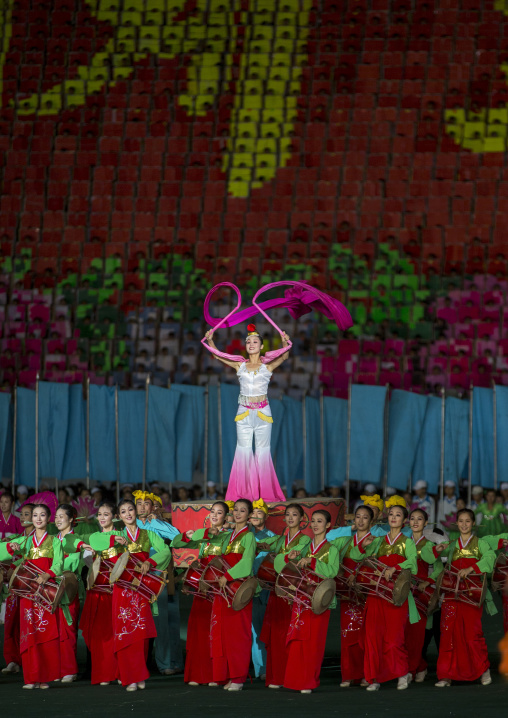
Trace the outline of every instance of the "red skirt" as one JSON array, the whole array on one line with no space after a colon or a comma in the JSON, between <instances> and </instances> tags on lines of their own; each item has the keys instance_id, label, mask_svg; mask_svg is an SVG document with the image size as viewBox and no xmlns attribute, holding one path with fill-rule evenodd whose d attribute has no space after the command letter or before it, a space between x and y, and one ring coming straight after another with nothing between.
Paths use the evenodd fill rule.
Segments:
<instances>
[{"instance_id":1,"label":"red skirt","mask_svg":"<svg viewBox=\"0 0 508 718\"><path fill-rule=\"evenodd\" d=\"M7 665L12 662L21 665L20 638L20 603L17 596L11 594L7 596L5 613L4 638L3 654Z\"/></svg>"},{"instance_id":2,"label":"red skirt","mask_svg":"<svg viewBox=\"0 0 508 718\"><path fill-rule=\"evenodd\" d=\"M184 682L195 682L201 684L207 684L213 681L212 659L210 652L210 641L206 639L210 631L212 608L212 603L198 595L194 595L191 610L189 617L187 630L186 653Z\"/></svg>"},{"instance_id":3,"label":"red skirt","mask_svg":"<svg viewBox=\"0 0 508 718\"><path fill-rule=\"evenodd\" d=\"M341 630L341 669L342 681L361 681L364 677L364 607L341 599L340 606Z\"/></svg>"},{"instance_id":4,"label":"red skirt","mask_svg":"<svg viewBox=\"0 0 508 718\"><path fill-rule=\"evenodd\" d=\"M212 663L213 682L221 684L230 681L234 683L244 683L247 678L250 664L252 643L252 601L243 609L236 611L229 607L222 596L215 596L212 607L210 638L210 648Z\"/></svg>"},{"instance_id":5,"label":"red skirt","mask_svg":"<svg viewBox=\"0 0 508 718\"><path fill-rule=\"evenodd\" d=\"M365 610L365 644L364 667L365 679L370 683L383 683L407 675L409 668L408 655L405 643L405 630L409 619L407 601L402 607L397 607L385 600L373 595L368 595Z\"/></svg>"},{"instance_id":6,"label":"red skirt","mask_svg":"<svg viewBox=\"0 0 508 718\"><path fill-rule=\"evenodd\" d=\"M78 673L77 658L77 634L80 605L79 596L78 593L68 607L73 623L69 626L61 608L57 609L57 614L59 623L60 641L60 666L61 678L68 675L74 675Z\"/></svg>"},{"instance_id":7,"label":"red skirt","mask_svg":"<svg viewBox=\"0 0 508 718\"><path fill-rule=\"evenodd\" d=\"M301 610L299 606L293 604L289 633L287 639L288 655L283 685L288 689L299 690L311 690L317 688L320 683L320 673L325 651L327 631L329 622L330 614L329 610L319 615L314 614L310 609Z\"/></svg>"},{"instance_id":8,"label":"red skirt","mask_svg":"<svg viewBox=\"0 0 508 718\"><path fill-rule=\"evenodd\" d=\"M266 685L283 685L288 657L288 649L286 644L292 612L291 604L271 592L268 601L260 637L261 642L265 643L267 655L266 670Z\"/></svg>"},{"instance_id":9,"label":"red skirt","mask_svg":"<svg viewBox=\"0 0 508 718\"><path fill-rule=\"evenodd\" d=\"M25 598L20 599L20 645L24 680L25 684L40 683L47 683L61 678L60 663L60 643L58 611L53 614L43 609L41 605Z\"/></svg>"},{"instance_id":10,"label":"red skirt","mask_svg":"<svg viewBox=\"0 0 508 718\"><path fill-rule=\"evenodd\" d=\"M119 676L123 686L145 681L150 675L146 665L146 660L148 653L149 639L156 637L156 629L149 602L139 593L128 588L122 588L115 584L113 590L112 617L114 632L114 649L118 663Z\"/></svg>"},{"instance_id":11,"label":"red skirt","mask_svg":"<svg viewBox=\"0 0 508 718\"><path fill-rule=\"evenodd\" d=\"M489 667L487 646L483 633L481 620L483 607L477 607L457 601L445 599L442 604L441 619L441 633L440 646L437 667L438 680L476 681Z\"/></svg>"},{"instance_id":12,"label":"red skirt","mask_svg":"<svg viewBox=\"0 0 508 718\"><path fill-rule=\"evenodd\" d=\"M425 632L427 620L427 616L419 611L420 619L417 623L412 624L408 621L405 632L406 642L406 647L408 655L409 672L414 676L418 673L427 669L427 662L423 659L422 654L425 637Z\"/></svg>"},{"instance_id":13,"label":"red skirt","mask_svg":"<svg viewBox=\"0 0 508 718\"><path fill-rule=\"evenodd\" d=\"M88 590L79 626L82 631L84 640L91 654L92 672L91 683L95 684L117 680L119 675L116 656L114 650L114 634L112 616L112 594Z\"/></svg>"}]
</instances>

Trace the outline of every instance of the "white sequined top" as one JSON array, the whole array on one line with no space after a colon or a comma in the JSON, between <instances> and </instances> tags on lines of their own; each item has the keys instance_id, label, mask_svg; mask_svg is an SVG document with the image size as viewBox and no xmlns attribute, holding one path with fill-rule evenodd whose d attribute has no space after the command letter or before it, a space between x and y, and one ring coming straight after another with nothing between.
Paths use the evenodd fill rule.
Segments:
<instances>
[{"instance_id":1,"label":"white sequined top","mask_svg":"<svg viewBox=\"0 0 508 718\"><path fill-rule=\"evenodd\" d=\"M258 370L252 371L246 369L246 364L244 361L238 369L237 374L240 384L240 394L246 397L259 397L267 394L269 384L272 374L263 363Z\"/></svg>"}]
</instances>

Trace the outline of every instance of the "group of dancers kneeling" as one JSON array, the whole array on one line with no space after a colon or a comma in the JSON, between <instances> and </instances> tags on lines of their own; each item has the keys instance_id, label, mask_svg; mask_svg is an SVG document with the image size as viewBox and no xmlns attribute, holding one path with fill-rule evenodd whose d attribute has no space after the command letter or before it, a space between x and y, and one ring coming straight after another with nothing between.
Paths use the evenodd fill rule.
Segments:
<instances>
[{"instance_id":1,"label":"group of dancers kneeling","mask_svg":"<svg viewBox=\"0 0 508 718\"><path fill-rule=\"evenodd\" d=\"M199 555L182 576L182 591L194 595L187 631L187 649L184 680L190 685L221 686L230 691L240 691L247 679L252 655L257 674L265 675L267 687L311 693L319 684L331 608L340 602L342 689L359 683L369 691L378 691L381 683L396 679L398 690L407 689L411 681L424 682L427 668L422 656L427 620L441 601L441 636L437 669L439 687L449 686L453 680L491 682L487 648L480 623L484 602L489 613L496 612L485 580L494 571L497 557L508 544L508 534L479 539L474 534L475 514L467 508L457 513L458 539L436 543L428 537L426 512L417 508L409 515L403 498L394 495L384 505L379 496L366 497L355 513L354 527L331 529L331 516L325 509L314 510L310 523L312 538L301 531L305 513L298 503L289 503L285 510L286 534L277 536L265 527L269 507L262 501L237 500L232 507L220 500L211 505L209 528L183 534L151 513L157 496L135 491L135 502L123 499L118 506L104 500L96 516L101 530L79 536L75 532L75 511L70 505L59 505L54 519L59 535L49 535L50 509L43 504L33 504L25 533L0 544L0 562L8 568L10 588L6 606L4 655L11 666L21 662L25 689L48 688L51 681L71 682L77 675L76 644L78 624L91 655L91 684L107 685L118 680L129 691L144 689L149 673L146 664L149 640L156 635L153 613L172 556L168 536L172 547L199 549ZM77 580L87 551L93 556L81 619ZM377 522L384 507L387 511L387 524ZM120 531L113 527L118 517L124 525Z\"/></svg>"}]
</instances>

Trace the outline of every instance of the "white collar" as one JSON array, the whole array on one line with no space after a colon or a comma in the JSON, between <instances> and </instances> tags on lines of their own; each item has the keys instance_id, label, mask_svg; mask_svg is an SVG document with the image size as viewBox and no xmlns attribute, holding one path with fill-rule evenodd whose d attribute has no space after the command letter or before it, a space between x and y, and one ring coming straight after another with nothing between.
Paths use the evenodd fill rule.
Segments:
<instances>
[{"instance_id":1,"label":"white collar","mask_svg":"<svg viewBox=\"0 0 508 718\"><path fill-rule=\"evenodd\" d=\"M241 534L243 531L248 530L248 525L245 526L237 532L233 532L229 540L229 544L231 544L237 536Z\"/></svg>"},{"instance_id":2,"label":"white collar","mask_svg":"<svg viewBox=\"0 0 508 718\"><path fill-rule=\"evenodd\" d=\"M326 535L325 537L320 543L317 547L314 547L314 539L312 540L311 547L311 555L313 555L317 554L319 550L323 545L325 542L326 544Z\"/></svg>"},{"instance_id":3,"label":"white collar","mask_svg":"<svg viewBox=\"0 0 508 718\"><path fill-rule=\"evenodd\" d=\"M40 541L38 541L34 530L33 537L33 544L37 547L39 547L44 541L48 535L47 531L45 532Z\"/></svg>"},{"instance_id":4,"label":"white collar","mask_svg":"<svg viewBox=\"0 0 508 718\"><path fill-rule=\"evenodd\" d=\"M390 546L392 546L398 539L402 534L402 531L399 532L399 533L393 541L390 540L390 536L388 532L386 535L386 539Z\"/></svg>"},{"instance_id":5,"label":"white collar","mask_svg":"<svg viewBox=\"0 0 508 718\"><path fill-rule=\"evenodd\" d=\"M289 530L285 537L285 547L287 548L292 541L301 533L301 529L300 528L290 540L289 535Z\"/></svg>"}]
</instances>

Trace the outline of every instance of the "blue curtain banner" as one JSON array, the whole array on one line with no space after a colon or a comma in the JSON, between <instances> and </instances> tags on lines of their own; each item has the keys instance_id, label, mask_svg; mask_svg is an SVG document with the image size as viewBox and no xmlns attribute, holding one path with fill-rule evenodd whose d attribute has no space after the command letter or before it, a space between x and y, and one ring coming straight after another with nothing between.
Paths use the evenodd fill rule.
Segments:
<instances>
[{"instance_id":1,"label":"blue curtain banner","mask_svg":"<svg viewBox=\"0 0 508 718\"><path fill-rule=\"evenodd\" d=\"M378 387L363 385L353 385L351 395L351 443L350 466L350 479L378 485L381 481L383 469L384 435L384 423L386 392L386 387Z\"/></svg>"},{"instance_id":2,"label":"blue curtain banner","mask_svg":"<svg viewBox=\"0 0 508 718\"><path fill-rule=\"evenodd\" d=\"M176 481L176 430L178 410L182 394L160 387L149 385L147 446L147 482L158 481L173 485Z\"/></svg>"},{"instance_id":3,"label":"blue curtain banner","mask_svg":"<svg viewBox=\"0 0 508 718\"><path fill-rule=\"evenodd\" d=\"M39 475L41 482L45 479L55 479L62 481L69 420L69 385L65 383L48 382L40 381L39 386L38 456L39 464Z\"/></svg>"},{"instance_id":4,"label":"blue curtain banner","mask_svg":"<svg viewBox=\"0 0 508 718\"><path fill-rule=\"evenodd\" d=\"M11 394L4 392L0 392L0 470L3 478L11 480L12 460L10 466L8 461L4 462L11 453L7 449L7 443L8 439L11 435L11 424L12 420L11 413Z\"/></svg>"},{"instance_id":5,"label":"blue curtain banner","mask_svg":"<svg viewBox=\"0 0 508 718\"><path fill-rule=\"evenodd\" d=\"M437 493L439 489L441 445L441 434L442 416L441 399L437 397L429 396L427 402L425 416L412 470L412 474L413 484L420 480L426 481L429 493Z\"/></svg>"},{"instance_id":6,"label":"blue curtain banner","mask_svg":"<svg viewBox=\"0 0 508 718\"><path fill-rule=\"evenodd\" d=\"M192 484L195 470L203 471L205 413L205 388L187 385L172 385L171 389L149 386L146 474L148 483L155 480L170 484ZM390 398L388 437L388 485L403 491L411 473L413 483L424 478L433 494L439 492L441 440L441 398L394 390ZM39 382L39 479L84 480L86 476L86 405L81 386ZM291 492L292 483L305 477L307 490L313 494L321 489L321 429L319 400L309 396L305 406L307 434L305 472L303 464L303 403L284 396L270 401L273 419L271 449L279 481ZM386 387L354 385L352 389L350 479L380 486L383 474L384 424ZM90 385L90 477L93 482L115 482L117 474L115 431L115 388ZM120 391L119 399L120 482L142 481L144 453L145 391ZM459 483L467 477L469 453L469 401L448 396L445 406L444 479ZM345 482L346 468L348 402L326 396L323 401L325 486L340 486ZM473 398L473 482L492 487L494 475L493 389L475 388ZM23 388L17 388L16 484L35 485L35 391ZM235 415L238 401L238 386L223 384L220 391L222 430L222 480L227 485L236 445ZM219 420L219 391L215 385L208 388L208 480L220 483ZM13 438L13 403L9 394L0 392L0 463L5 484L11 481ZM508 387L496 386L498 484L508 481L508 443L504 439L508 430Z\"/></svg>"},{"instance_id":7,"label":"blue curtain banner","mask_svg":"<svg viewBox=\"0 0 508 718\"><path fill-rule=\"evenodd\" d=\"M427 406L427 396L420 395L395 389L390 397L389 413L388 454L387 485L396 489L405 491L408 485L408 481L412 470L416 451L419 443Z\"/></svg>"},{"instance_id":8,"label":"blue curtain banner","mask_svg":"<svg viewBox=\"0 0 508 718\"><path fill-rule=\"evenodd\" d=\"M82 480L86 475L86 403L83 394L83 390L81 385L77 384L69 386L69 397L68 424L66 434L65 456L63 467L63 480Z\"/></svg>"},{"instance_id":9,"label":"blue curtain banner","mask_svg":"<svg viewBox=\"0 0 508 718\"><path fill-rule=\"evenodd\" d=\"M119 477L120 483L138 483L142 481L144 469L145 452L144 448L145 432L145 419L146 391L123 390L118 392L119 438Z\"/></svg>"},{"instance_id":10,"label":"blue curtain banner","mask_svg":"<svg viewBox=\"0 0 508 718\"><path fill-rule=\"evenodd\" d=\"M176 479L178 483L192 483L194 469L199 468L203 471L204 427L205 408L204 393L205 389L202 387L174 384L170 390L180 393L181 397L177 414L176 437Z\"/></svg>"},{"instance_id":11,"label":"blue curtain banner","mask_svg":"<svg viewBox=\"0 0 508 718\"><path fill-rule=\"evenodd\" d=\"M325 460L325 477L327 486L342 486L346 478L347 452L347 437L348 403L346 400L329 397L324 397Z\"/></svg>"},{"instance_id":12,"label":"blue curtain banner","mask_svg":"<svg viewBox=\"0 0 508 718\"><path fill-rule=\"evenodd\" d=\"M35 391L21 387L17 389L17 411L16 434L16 484L24 484L30 487L35 487Z\"/></svg>"},{"instance_id":13,"label":"blue curtain banner","mask_svg":"<svg viewBox=\"0 0 508 718\"><path fill-rule=\"evenodd\" d=\"M444 481L454 481L458 488L462 478L467 478L469 447L469 402L452 397L447 397L445 408L445 441L444 464Z\"/></svg>"},{"instance_id":14,"label":"blue curtain banner","mask_svg":"<svg viewBox=\"0 0 508 718\"><path fill-rule=\"evenodd\" d=\"M493 393L492 389L474 387L473 392L473 431L472 454L472 485L478 484L485 487L493 485L494 468L494 457L493 434L494 425L493 416Z\"/></svg>"},{"instance_id":15,"label":"blue curtain banner","mask_svg":"<svg viewBox=\"0 0 508 718\"><path fill-rule=\"evenodd\" d=\"M116 457L115 428L115 388L106 386L90 385L90 402L90 476L91 480L99 482L107 482L116 481L116 468L117 464Z\"/></svg>"}]
</instances>

